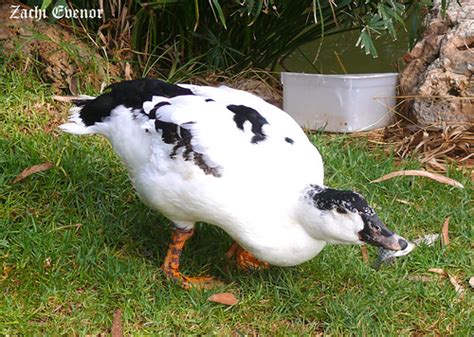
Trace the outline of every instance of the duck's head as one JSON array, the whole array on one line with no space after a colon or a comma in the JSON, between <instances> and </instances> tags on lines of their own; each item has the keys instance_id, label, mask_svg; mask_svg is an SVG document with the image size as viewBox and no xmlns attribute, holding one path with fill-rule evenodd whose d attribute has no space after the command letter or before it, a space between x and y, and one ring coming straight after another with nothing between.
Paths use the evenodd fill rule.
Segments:
<instances>
[{"instance_id":1,"label":"duck's head","mask_svg":"<svg viewBox=\"0 0 474 337\"><path fill-rule=\"evenodd\" d=\"M366 243L377 246L396 251L405 249L408 244L407 240L389 230L376 213L372 207L370 207L364 197L358 193L346 190L339 190L313 185L305 191L304 198L305 207L302 215L302 222L305 228L314 238L326 241L330 243L361 244Z\"/></svg>"}]
</instances>

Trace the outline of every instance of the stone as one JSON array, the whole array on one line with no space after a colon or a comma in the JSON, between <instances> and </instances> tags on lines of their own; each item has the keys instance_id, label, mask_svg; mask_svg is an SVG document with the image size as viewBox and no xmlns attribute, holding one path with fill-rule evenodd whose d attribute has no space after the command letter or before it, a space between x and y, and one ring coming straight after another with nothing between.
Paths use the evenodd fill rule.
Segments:
<instances>
[{"instance_id":1,"label":"stone","mask_svg":"<svg viewBox=\"0 0 474 337\"><path fill-rule=\"evenodd\" d=\"M422 38L408 54L403 59L408 64L400 76L400 88L403 96L414 97L408 101L408 109L417 123L423 126L440 126L444 123L468 125L474 123L474 0L450 1L444 16L441 9L441 0L436 0L433 8L426 17L427 27Z\"/></svg>"}]
</instances>

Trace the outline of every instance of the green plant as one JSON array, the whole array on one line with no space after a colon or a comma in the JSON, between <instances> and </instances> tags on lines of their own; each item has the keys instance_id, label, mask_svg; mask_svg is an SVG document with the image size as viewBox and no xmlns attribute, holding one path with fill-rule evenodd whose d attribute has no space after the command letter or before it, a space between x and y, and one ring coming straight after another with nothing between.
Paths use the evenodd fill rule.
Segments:
<instances>
[{"instance_id":1,"label":"green plant","mask_svg":"<svg viewBox=\"0 0 474 337\"><path fill-rule=\"evenodd\" d=\"M389 34L396 39L396 25L403 25L408 14L411 18L409 28L417 30L414 25L420 16L415 15L431 3L414 0L401 1L391 0L244 0L191 0L187 1L175 0L159 0L151 1L131 0L123 2L118 0L103 2L95 0L77 0L70 4L78 8L98 8L103 5L106 21L96 20L82 20L81 24L97 34L97 41L109 48L123 50L124 44L139 52L135 54L139 66L142 70L146 64L153 64L159 70L168 70L192 60L206 65L209 70L238 72L250 67L273 69L275 65L303 44L330 35L350 30L360 30L358 45L367 53L377 57L377 52L374 41L383 34Z\"/></svg>"}]
</instances>

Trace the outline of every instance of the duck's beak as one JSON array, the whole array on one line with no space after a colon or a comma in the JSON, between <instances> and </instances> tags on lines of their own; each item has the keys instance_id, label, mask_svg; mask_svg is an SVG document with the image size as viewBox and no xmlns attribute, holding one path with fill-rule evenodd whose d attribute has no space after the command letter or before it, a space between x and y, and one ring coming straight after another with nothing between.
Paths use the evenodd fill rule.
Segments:
<instances>
[{"instance_id":1,"label":"duck's beak","mask_svg":"<svg viewBox=\"0 0 474 337\"><path fill-rule=\"evenodd\" d=\"M407 240L400 236L389 230L376 214L374 214L369 216L365 215L362 216L364 223L364 228L359 233L359 239L364 242L387 249L396 251L403 250L408 246Z\"/></svg>"}]
</instances>

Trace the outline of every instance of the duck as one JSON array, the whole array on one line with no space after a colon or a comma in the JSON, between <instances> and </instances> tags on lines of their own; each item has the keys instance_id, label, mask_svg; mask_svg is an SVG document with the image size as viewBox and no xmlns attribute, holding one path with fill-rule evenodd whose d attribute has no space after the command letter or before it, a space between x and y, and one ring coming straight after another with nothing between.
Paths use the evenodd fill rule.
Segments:
<instances>
[{"instance_id":1,"label":"duck","mask_svg":"<svg viewBox=\"0 0 474 337\"><path fill-rule=\"evenodd\" d=\"M209 276L193 277L180 273L180 258L186 243L194 235L196 223L205 223L219 227L234 240L226 255L244 270L267 268L271 265L289 267L311 260L328 244L369 244L398 252L406 248L407 240L390 230L362 195L354 191L330 188L324 184L324 164L318 149L311 143L303 129L286 112L251 93L224 86L217 87L188 84L172 84L156 79L144 78L113 83L100 96L82 96L74 100L68 121L59 127L65 132L76 135L97 134L106 137L126 168L131 182L138 196L144 203L170 220L172 224L171 241L160 270L167 279L185 288L211 288L219 281Z\"/></svg>"}]
</instances>

